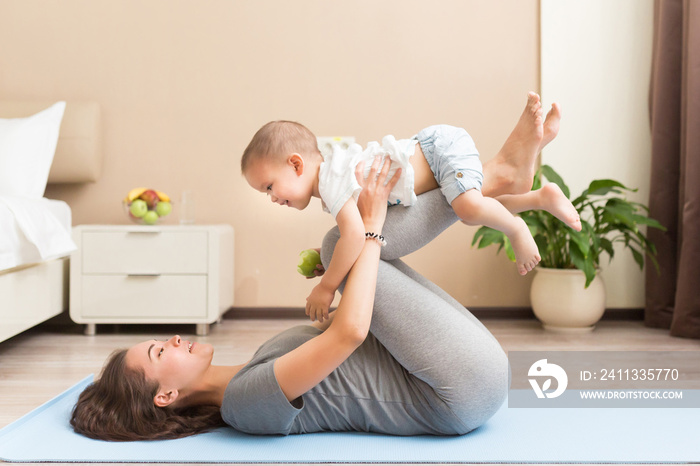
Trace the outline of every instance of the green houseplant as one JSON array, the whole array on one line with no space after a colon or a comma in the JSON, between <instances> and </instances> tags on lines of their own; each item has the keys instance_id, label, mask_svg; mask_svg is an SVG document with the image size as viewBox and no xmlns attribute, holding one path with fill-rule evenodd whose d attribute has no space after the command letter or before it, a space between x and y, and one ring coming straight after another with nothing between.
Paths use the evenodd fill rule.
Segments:
<instances>
[{"instance_id":1,"label":"green houseplant","mask_svg":"<svg viewBox=\"0 0 700 466\"><path fill-rule=\"evenodd\" d=\"M594 281L605 253L611 262L615 254L614 244L619 243L631 253L636 263L642 268L645 254L659 271L655 257L656 249L639 226L644 226L665 230L661 224L648 216L648 209L645 205L626 199L625 194L636 191L615 180L598 179L591 182L587 189L572 201L581 218L582 229L578 233L546 211L527 211L519 214L528 225L539 249L541 260L538 268L553 269L580 270L582 287L587 289ZM499 231L482 226L475 234L472 244L482 248L492 245L499 245L498 251L504 248L510 260L515 261L515 255L507 237ZM542 187L542 178L557 184L570 200L570 191L560 175L548 165L543 165L536 173L533 183L533 191ZM563 313L561 301L548 298L556 302L558 315ZM604 310L604 287L603 300L598 319ZM535 303L532 298L533 309L539 318ZM581 300L578 296L573 299ZM601 287L600 280L596 280Z\"/></svg>"}]
</instances>

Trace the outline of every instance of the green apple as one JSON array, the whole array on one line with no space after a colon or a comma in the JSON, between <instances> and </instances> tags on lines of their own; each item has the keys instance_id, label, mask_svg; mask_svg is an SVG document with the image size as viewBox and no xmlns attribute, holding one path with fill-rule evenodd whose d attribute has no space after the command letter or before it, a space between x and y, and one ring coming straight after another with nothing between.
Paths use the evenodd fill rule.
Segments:
<instances>
[{"instance_id":1,"label":"green apple","mask_svg":"<svg viewBox=\"0 0 700 466\"><path fill-rule=\"evenodd\" d=\"M129 208L131 214L135 217L139 218L143 217L148 211L148 207L146 202L140 199L135 199L131 204Z\"/></svg>"},{"instance_id":2,"label":"green apple","mask_svg":"<svg viewBox=\"0 0 700 466\"><path fill-rule=\"evenodd\" d=\"M152 225L156 224L159 218L158 214L154 211L153 210L149 210L142 218L145 224Z\"/></svg>"},{"instance_id":3,"label":"green apple","mask_svg":"<svg viewBox=\"0 0 700 466\"><path fill-rule=\"evenodd\" d=\"M319 253L314 249L308 249L300 252L300 259L297 268L298 272L303 275L307 277L313 277L314 275L313 271L316 270L317 264L321 264L321 258Z\"/></svg>"},{"instance_id":4,"label":"green apple","mask_svg":"<svg viewBox=\"0 0 700 466\"><path fill-rule=\"evenodd\" d=\"M172 210L172 203L168 202L161 201L156 204L155 210L157 214L161 217L167 216Z\"/></svg>"}]
</instances>

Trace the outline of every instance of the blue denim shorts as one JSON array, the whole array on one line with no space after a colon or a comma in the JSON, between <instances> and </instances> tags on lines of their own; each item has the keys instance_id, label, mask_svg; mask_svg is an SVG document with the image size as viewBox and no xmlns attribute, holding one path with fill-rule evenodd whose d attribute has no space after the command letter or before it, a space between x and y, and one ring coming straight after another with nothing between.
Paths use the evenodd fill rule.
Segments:
<instances>
[{"instance_id":1,"label":"blue denim shorts","mask_svg":"<svg viewBox=\"0 0 700 466\"><path fill-rule=\"evenodd\" d=\"M447 125L435 125L422 130L414 137L419 143L427 161L433 172L443 194L450 204L459 195L471 189L481 190L483 182L482 164L479 159L479 154L471 137L464 129Z\"/></svg>"}]
</instances>

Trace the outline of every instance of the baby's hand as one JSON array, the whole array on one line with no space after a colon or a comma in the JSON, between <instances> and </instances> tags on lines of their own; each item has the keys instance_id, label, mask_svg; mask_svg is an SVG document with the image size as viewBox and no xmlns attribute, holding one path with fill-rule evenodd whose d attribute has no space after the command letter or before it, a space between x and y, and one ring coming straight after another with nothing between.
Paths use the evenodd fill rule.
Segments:
<instances>
[{"instance_id":1,"label":"baby's hand","mask_svg":"<svg viewBox=\"0 0 700 466\"><path fill-rule=\"evenodd\" d=\"M306 276L306 279L313 279L319 277L320 277L325 273L325 269L322 264L317 264L314 270L312 270L312 276Z\"/></svg>"},{"instance_id":2,"label":"baby's hand","mask_svg":"<svg viewBox=\"0 0 700 466\"><path fill-rule=\"evenodd\" d=\"M320 282L312 291L307 299L306 310L306 315L313 321L318 320L320 323L329 318L329 309L335 295L335 291L326 287Z\"/></svg>"},{"instance_id":3,"label":"baby's hand","mask_svg":"<svg viewBox=\"0 0 700 466\"><path fill-rule=\"evenodd\" d=\"M316 248L314 249L307 249L300 252L300 258L297 266L297 270L299 273L307 278L314 278L324 275L325 269L321 263L320 248Z\"/></svg>"}]
</instances>

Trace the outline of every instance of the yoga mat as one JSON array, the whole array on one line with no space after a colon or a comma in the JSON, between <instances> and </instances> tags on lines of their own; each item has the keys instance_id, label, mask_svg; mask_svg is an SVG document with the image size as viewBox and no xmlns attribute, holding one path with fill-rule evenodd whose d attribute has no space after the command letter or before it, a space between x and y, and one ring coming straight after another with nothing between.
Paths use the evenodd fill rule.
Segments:
<instances>
[{"instance_id":1,"label":"yoga mat","mask_svg":"<svg viewBox=\"0 0 700 466\"><path fill-rule=\"evenodd\" d=\"M623 463L627 462L690 463L700 461L700 409L665 409L635 408L607 409L522 409L508 408L506 403L486 424L469 434L457 437L438 437L434 436L404 437L357 433L326 433L283 436L249 436L225 427L209 433L176 440L141 442L107 442L92 440L74 433L69 424L70 412L81 390L93 380L91 375L73 387L0 431L0 459L9 462L156 462L179 463L207 462L216 463L527 463Z\"/></svg>"}]
</instances>

